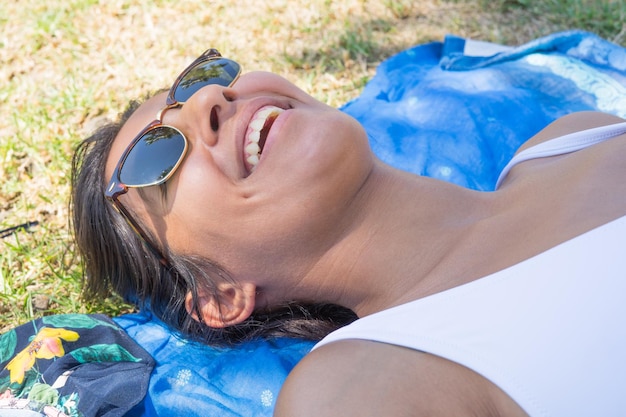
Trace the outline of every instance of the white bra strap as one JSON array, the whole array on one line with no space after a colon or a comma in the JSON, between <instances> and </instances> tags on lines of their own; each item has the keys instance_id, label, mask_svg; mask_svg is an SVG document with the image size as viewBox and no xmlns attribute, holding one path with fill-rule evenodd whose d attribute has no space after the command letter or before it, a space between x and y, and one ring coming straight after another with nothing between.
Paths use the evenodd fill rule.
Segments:
<instances>
[{"instance_id":1,"label":"white bra strap","mask_svg":"<svg viewBox=\"0 0 626 417\"><path fill-rule=\"evenodd\" d=\"M626 134L626 122L612 124L576 132L555 138L539 144L525 150L514 156L504 168L500 174L496 183L496 190L512 168L512 167L527 160L564 154L574 152L623 134Z\"/></svg>"}]
</instances>

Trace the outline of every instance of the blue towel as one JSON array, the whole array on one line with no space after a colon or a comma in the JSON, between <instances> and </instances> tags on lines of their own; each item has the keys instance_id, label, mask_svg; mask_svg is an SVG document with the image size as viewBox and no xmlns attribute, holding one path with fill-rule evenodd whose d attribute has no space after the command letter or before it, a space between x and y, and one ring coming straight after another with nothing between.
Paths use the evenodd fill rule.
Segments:
<instances>
[{"instance_id":1,"label":"blue towel","mask_svg":"<svg viewBox=\"0 0 626 417\"><path fill-rule=\"evenodd\" d=\"M139 345L152 354L156 365L151 377L149 389L141 409L137 407L131 415L156 416L201 416L206 417L271 416L279 390L288 373L312 346L311 342L286 339L250 342L234 348L214 348L186 340L170 330L155 317L146 311L142 313L125 315L114 319Z\"/></svg>"},{"instance_id":2,"label":"blue towel","mask_svg":"<svg viewBox=\"0 0 626 417\"><path fill-rule=\"evenodd\" d=\"M493 190L499 173L521 144L552 121L568 113L586 110L599 110L626 118L626 50L589 33L578 31L569 31L545 37L516 48L504 48L493 45L476 43L454 36L447 37L443 43L437 42L415 47L400 53L381 64L376 75L358 98L344 106L343 110L360 121L368 132L373 150L383 161L407 171L448 181L477 190ZM475 56L476 45L479 51L501 51L491 56Z\"/></svg>"},{"instance_id":3,"label":"blue towel","mask_svg":"<svg viewBox=\"0 0 626 417\"><path fill-rule=\"evenodd\" d=\"M548 36L515 48L477 42L453 36L444 40L408 49L383 62L360 96L341 109L359 120L368 133L373 151L385 162L416 174L434 177L477 190L492 191L499 172L522 143L558 117L575 111L600 110L626 118L626 50L588 32L570 31ZM142 346L155 357L156 364L143 410L144 415L229 416L271 416L278 390L291 369L311 347L312 343L293 340L251 343L236 349L217 349L186 342L170 332L148 313L124 316L115 320Z\"/></svg>"}]
</instances>

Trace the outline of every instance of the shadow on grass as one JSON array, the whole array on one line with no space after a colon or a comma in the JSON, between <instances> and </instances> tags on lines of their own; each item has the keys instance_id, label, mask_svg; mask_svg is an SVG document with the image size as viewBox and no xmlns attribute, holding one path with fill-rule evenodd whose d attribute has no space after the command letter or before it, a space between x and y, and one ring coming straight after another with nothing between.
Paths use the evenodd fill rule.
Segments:
<instances>
[{"instance_id":1,"label":"shadow on grass","mask_svg":"<svg viewBox=\"0 0 626 417\"><path fill-rule=\"evenodd\" d=\"M608 40L626 47L626 1L620 0L543 0L539 1L533 0L457 0L474 5L482 11L487 12L492 11L504 16L512 14L516 16L523 16L526 21L521 23L533 24L534 21L543 21L548 22L559 30L579 29L592 32Z\"/></svg>"},{"instance_id":2,"label":"shadow on grass","mask_svg":"<svg viewBox=\"0 0 626 417\"><path fill-rule=\"evenodd\" d=\"M486 25L494 28L494 38L485 40L504 43L520 43L556 31L578 29L595 33L610 41L626 46L626 1L608 0L450 0L442 3L444 9L455 11L451 16L439 16L439 20L445 20L450 27L458 27L460 34L471 35L485 31ZM406 8L395 12L386 17L372 16L368 19L356 16L345 21L342 29L320 31L319 35L328 40L321 48L317 43L294 53L284 53L282 59L296 70L311 70L327 73L336 73L344 71L355 62L373 67L384 59L419 43L434 40L433 35L421 31L421 26L430 19L420 13L417 8ZM415 36L399 40L388 34L402 30Z\"/></svg>"}]
</instances>

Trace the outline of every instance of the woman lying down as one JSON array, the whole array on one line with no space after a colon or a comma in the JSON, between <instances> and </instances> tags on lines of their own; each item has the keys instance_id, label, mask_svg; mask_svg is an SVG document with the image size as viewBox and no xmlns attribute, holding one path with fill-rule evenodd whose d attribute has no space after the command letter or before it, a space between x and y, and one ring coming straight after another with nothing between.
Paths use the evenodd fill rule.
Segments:
<instances>
[{"instance_id":1,"label":"woman lying down","mask_svg":"<svg viewBox=\"0 0 626 417\"><path fill-rule=\"evenodd\" d=\"M363 128L351 117L319 102L276 74L260 72L241 74L239 65L210 49L187 68L167 91L129 108L118 124L106 126L82 144L75 158L73 199L75 231L86 265L88 288L95 295L109 288L153 311L174 328L208 343L228 343L259 335L324 335L338 326L291 372L275 407L277 416L464 416L529 416L626 415L626 327L622 324L626 311L626 121L614 116L592 112L572 114L554 122L524 144L501 174L496 192L473 191L446 182L403 172L382 163L372 154ZM316 311L298 318L296 325L286 311ZM346 327L352 310L360 318Z\"/></svg>"}]
</instances>

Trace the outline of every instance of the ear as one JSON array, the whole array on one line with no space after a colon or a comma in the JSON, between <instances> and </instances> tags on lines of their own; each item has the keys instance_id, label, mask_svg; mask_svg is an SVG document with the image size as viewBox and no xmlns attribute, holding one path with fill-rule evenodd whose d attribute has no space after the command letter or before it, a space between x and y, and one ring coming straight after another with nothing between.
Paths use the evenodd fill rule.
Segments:
<instances>
[{"instance_id":1,"label":"ear","mask_svg":"<svg viewBox=\"0 0 626 417\"><path fill-rule=\"evenodd\" d=\"M191 292L188 293L185 300L185 306L188 313L197 321L201 321L210 327L217 328L222 328L240 323L247 319L252 313L255 307L256 295L256 285L252 283L234 284L236 283L220 282L217 286L218 295L212 294L205 290L201 289L198 290L198 305L199 311L202 317L198 317L197 311L193 308L194 304Z\"/></svg>"}]
</instances>

